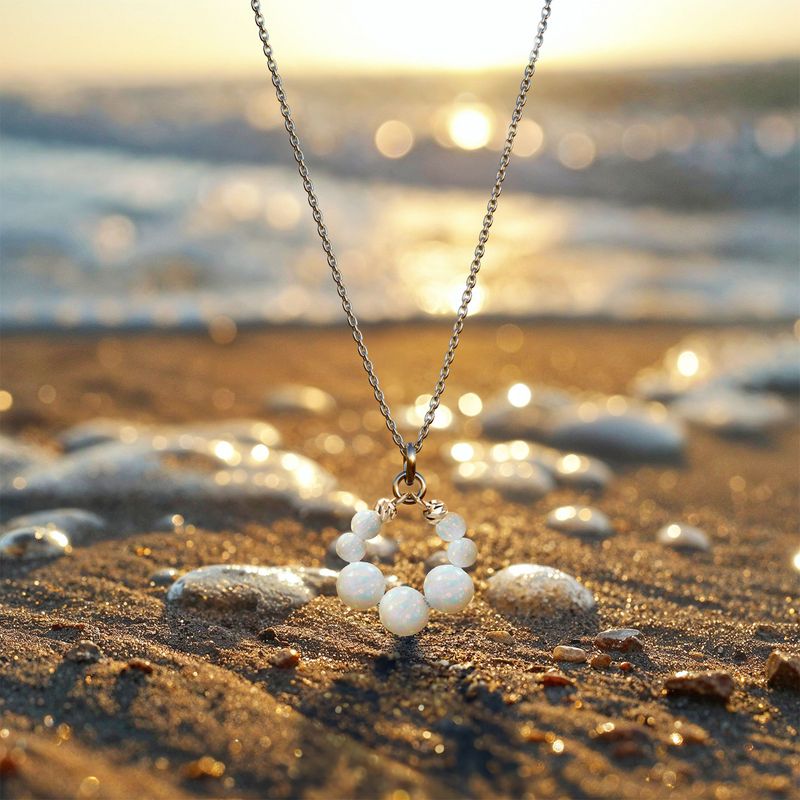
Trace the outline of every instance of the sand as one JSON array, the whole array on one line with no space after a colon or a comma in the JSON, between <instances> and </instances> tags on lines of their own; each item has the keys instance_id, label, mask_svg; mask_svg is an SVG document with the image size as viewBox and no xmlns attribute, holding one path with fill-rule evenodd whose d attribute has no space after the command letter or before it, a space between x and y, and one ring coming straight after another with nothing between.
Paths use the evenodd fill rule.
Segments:
<instances>
[{"instance_id":1,"label":"sand","mask_svg":"<svg viewBox=\"0 0 800 800\"><path fill-rule=\"evenodd\" d=\"M0 784L4 797L422 797L678 797L737 798L798 796L800 693L766 686L765 663L773 649L795 650L800 639L798 577L790 562L798 547L797 424L770 438L742 441L692 429L686 460L679 464L614 465L617 477L601 495L561 488L534 502L512 502L491 491L457 492L440 449L458 434L436 430L419 458L432 492L468 518L480 547L476 599L463 614L436 617L420 636L398 642L378 625L374 613L346 611L337 598L324 596L276 620L249 613L213 618L165 605L166 587L151 585L150 575L164 566L181 571L220 562L321 565L336 530L246 505L144 510L133 502L101 507L114 533L55 561L0 565ZM311 456L337 476L342 487L370 500L384 495L399 465L344 330L284 329L240 332L232 344L219 345L199 333L8 337L2 349L2 387L13 395L13 406L0 416L4 433L53 448L54 436L74 423L102 416L157 423L259 416L276 423L287 446ZM488 396L518 379L609 393L627 391L631 378L689 331L680 325L521 324L522 346L513 354L499 348L496 323L471 322L449 384L447 401L469 390ZM594 613L525 620L499 614L483 600L486 578L504 565L527 561L555 566L580 579L598 598ZM373 328L367 336L389 399L398 405L431 388L447 336L444 325ZM643 651L613 654L608 668L552 662L555 645L580 646L592 654L595 633L616 625L640 629ZM548 530L543 518L554 506L588 500L608 514L618 533L600 542ZM266 413L264 393L287 382L316 385L337 397L339 410L319 416ZM665 695L666 677L682 669L725 671L736 683L728 703ZM406 514L394 524L403 545L392 572L419 584L431 535ZM655 542L659 527L676 520L704 528L714 544L708 553L678 554ZM142 521L171 510L194 518L198 528L180 533L151 531ZM78 661L68 651L81 639L97 644L99 660ZM284 646L300 651L299 665L283 669L272 662ZM544 686L541 675L556 666L570 680L565 686ZM345 439L345 451L331 454L320 443L330 432ZM3 508L4 517L35 508Z\"/></svg>"}]
</instances>

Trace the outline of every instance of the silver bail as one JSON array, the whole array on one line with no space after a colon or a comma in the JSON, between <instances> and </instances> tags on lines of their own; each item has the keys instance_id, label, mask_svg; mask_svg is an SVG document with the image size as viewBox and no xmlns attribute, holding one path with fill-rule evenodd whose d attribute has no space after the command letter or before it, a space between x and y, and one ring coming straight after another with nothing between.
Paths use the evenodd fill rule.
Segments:
<instances>
[{"instance_id":1,"label":"silver bail","mask_svg":"<svg viewBox=\"0 0 800 800\"><path fill-rule=\"evenodd\" d=\"M416 476L416 461L417 451L415 445L408 441L405 446L405 452L404 456L405 464L405 484L413 487Z\"/></svg>"}]
</instances>

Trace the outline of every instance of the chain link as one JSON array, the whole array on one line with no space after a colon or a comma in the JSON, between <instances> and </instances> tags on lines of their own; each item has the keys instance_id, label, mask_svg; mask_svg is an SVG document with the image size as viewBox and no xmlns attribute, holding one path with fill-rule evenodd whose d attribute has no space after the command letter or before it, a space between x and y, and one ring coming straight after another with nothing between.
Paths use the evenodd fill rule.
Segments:
<instances>
[{"instance_id":1,"label":"chain link","mask_svg":"<svg viewBox=\"0 0 800 800\"><path fill-rule=\"evenodd\" d=\"M327 262L349 326L369 382L392 439L405 455L406 445L391 412L370 357L338 265L304 156L261 10L260 0L250 0L263 50L292 150ZM540 50L550 15L552 0L545 0L538 25L537 32L511 117L494 185L492 189L455 321L441 370L414 446L416 453L420 451L433 422L442 397L463 329L494 219L510 159L514 140L535 72Z\"/></svg>"}]
</instances>

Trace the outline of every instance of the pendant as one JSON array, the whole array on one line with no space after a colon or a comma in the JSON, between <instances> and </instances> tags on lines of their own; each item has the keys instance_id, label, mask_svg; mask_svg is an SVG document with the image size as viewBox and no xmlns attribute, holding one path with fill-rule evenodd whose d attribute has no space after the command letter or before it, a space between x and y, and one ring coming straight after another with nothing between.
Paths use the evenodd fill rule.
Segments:
<instances>
[{"instance_id":1,"label":"pendant","mask_svg":"<svg viewBox=\"0 0 800 800\"><path fill-rule=\"evenodd\" d=\"M373 510L363 510L356 513L351 521L351 531L341 534L336 543L336 553L349 564L340 571L337 581L337 592L340 599L351 608L362 610L378 606L380 621L389 632L401 637L414 635L426 627L431 609L445 613L459 612L468 605L474 594L473 580L464 570L477 559L477 549L473 541L465 537L467 526L461 515L449 512L444 503L438 500L425 501L427 487L424 477L415 470L415 452L412 445L407 445L406 469L397 474L392 485L393 497L379 499ZM447 545L446 552L450 563L435 567L426 574L422 591L403 585L386 590L386 580L379 566L361 560L365 554L365 542L377 536L385 524L391 523L401 505L416 505L421 507L423 520L435 527L437 534Z\"/></svg>"}]
</instances>

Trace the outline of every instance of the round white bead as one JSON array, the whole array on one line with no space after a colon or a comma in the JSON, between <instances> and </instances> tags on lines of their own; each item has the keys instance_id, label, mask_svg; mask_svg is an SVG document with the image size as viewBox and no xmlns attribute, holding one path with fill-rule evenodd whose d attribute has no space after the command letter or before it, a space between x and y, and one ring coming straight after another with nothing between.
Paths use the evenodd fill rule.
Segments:
<instances>
[{"instance_id":1,"label":"round white bead","mask_svg":"<svg viewBox=\"0 0 800 800\"><path fill-rule=\"evenodd\" d=\"M443 519L436 524L436 531L440 538L447 542L451 542L461 538L465 535L467 528L465 521L460 515L453 513L448 513Z\"/></svg>"},{"instance_id":2,"label":"round white bead","mask_svg":"<svg viewBox=\"0 0 800 800\"><path fill-rule=\"evenodd\" d=\"M382 522L378 513L373 510L363 510L357 512L353 517L351 523L351 529L354 534L364 540L368 540L377 536L381 529Z\"/></svg>"},{"instance_id":3,"label":"round white bead","mask_svg":"<svg viewBox=\"0 0 800 800\"><path fill-rule=\"evenodd\" d=\"M350 562L358 562L365 556L366 550L366 546L364 540L352 532L347 532L340 535L336 542L335 549L338 556L345 561Z\"/></svg>"},{"instance_id":4,"label":"round white bead","mask_svg":"<svg viewBox=\"0 0 800 800\"><path fill-rule=\"evenodd\" d=\"M441 565L430 571L424 580L424 592L427 603L434 609L447 613L459 612L466 607L472 599L474 592L473 582L469 575L461 569L452 565Z\"/></svg>"},{"instance_id":5,"label":"round white bead","mask_svg":"<svg viewBox=\"0 0 800 800\"><path fill-rule=\"evenodd\" d=\"M390 589L380 600L379 613L382 624L392 633L400 637L415 635L427 624L429 613L429 608L422 594L413 588L406 586L401 586Z\"/></svg>"},{"instance_id":6,"label":"round white bead","mask_svg":"<svg viewBox=\"0 0 800 800\"><path fill-rule=\"evenodd\" d=\"M367 562L358 561L347 565L341 570L337 579L337 592L341 600L347 605L355 609L362 610L375 606L381 601L385 591L385 579L380 569L376 566Z\"/></svg>"},{"instance_id":7,"label":"round white bead","mask_svg":"<svg viewBox=\"0 0 800 800\"><path fill-rule=\"evenodd\" d=\"M461 538L449 543L446 549L448 560L455 566L461 568L465 568L474 564L477 558L477 548L475 544L472 540L465 538Z\"/></svg>"}]
</instances>

